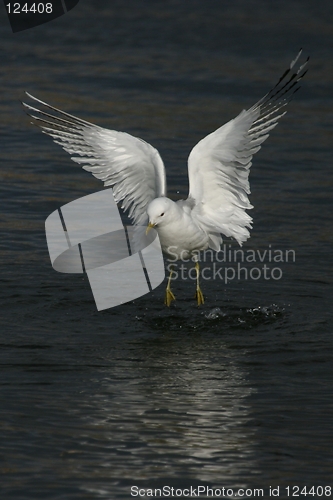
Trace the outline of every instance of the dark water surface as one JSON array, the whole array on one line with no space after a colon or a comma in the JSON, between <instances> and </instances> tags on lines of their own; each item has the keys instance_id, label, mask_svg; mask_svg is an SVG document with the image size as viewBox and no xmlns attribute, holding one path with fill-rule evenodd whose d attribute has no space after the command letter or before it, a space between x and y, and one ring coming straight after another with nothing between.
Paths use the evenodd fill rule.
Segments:
<instances>
[{"instance_id":1,"label":"dark water surface","mask_svg":"<svg viewBox=\"0 0 333 500\"><path fill-rule=\"evenodd\" d=\"M333 485L332 336L332 154L333 122L332 91L333 7L331 2L297 1L158 1L96 2L83 0L67 15L43 26L13 35L2 9L1 34L1 132L2 141L0 238L1 280L1 378L1 499L130 499L132 484L148 489L166 485L182 488L194 486L264 488L267 499L270 486L281 487L280 498L287 498L285 485ZM175 199L187 195L186 158L195 143L266 93L301 47L311 56L310 70L286 115L255 158L251 176L254 229L242 250L295 250L295 261L265 264L281 269L282 279L242 279L226 283L222 278L203 282L206 305L197 309L194 299L194 281L178 279L173 286L178 301L168 310L163 306L164 284L148 295L117 308L97 313L86 276L57 274L50 265L44 234L44 221L49 214L67 202L102 189L101 183L79 168L61 149L30 125L19 104L25 90L87 120L141 137L158 148L167 167L170 196ZM247 264L248 270L263 263Z\"/></svg>"}]
</instances>

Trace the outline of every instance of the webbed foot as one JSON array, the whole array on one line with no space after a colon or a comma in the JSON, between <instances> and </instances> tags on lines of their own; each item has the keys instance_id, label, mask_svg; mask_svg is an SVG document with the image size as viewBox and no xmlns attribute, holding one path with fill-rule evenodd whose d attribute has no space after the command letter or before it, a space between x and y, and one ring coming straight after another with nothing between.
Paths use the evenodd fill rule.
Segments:
<instances>
[{"instance_id":1,"label":"webbed foot","mask_svg":"<svg viewBox=\"0 0 333 500\"><path fill-rule=\"evenodd\" d=\"M197 300L197 305L199 306L204 304L204 297L202 292L200 288L201 287L197 287L195 295L195 299Z\"/></svg>"}]
</instances>

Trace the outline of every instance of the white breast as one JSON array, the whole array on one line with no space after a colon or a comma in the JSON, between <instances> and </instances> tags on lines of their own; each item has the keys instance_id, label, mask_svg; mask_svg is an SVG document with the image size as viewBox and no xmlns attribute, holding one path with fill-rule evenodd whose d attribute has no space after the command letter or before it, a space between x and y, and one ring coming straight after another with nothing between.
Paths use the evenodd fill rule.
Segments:
<instances>
[{"instance_id":1,"label":"white breast","mask_svg":"<svg viewBox=\"0 0 333 500\"><path fill-rule=\"evenodd\" d=\"M163 252L173 260L188 259L194 251L200 251L208 248L208 236L202 229L198 227L192 219L190 214L187 214L182 210L182 216L172 223L163 225L162 227L156 227L160 240Z\"/></svg>"}]
</instances>

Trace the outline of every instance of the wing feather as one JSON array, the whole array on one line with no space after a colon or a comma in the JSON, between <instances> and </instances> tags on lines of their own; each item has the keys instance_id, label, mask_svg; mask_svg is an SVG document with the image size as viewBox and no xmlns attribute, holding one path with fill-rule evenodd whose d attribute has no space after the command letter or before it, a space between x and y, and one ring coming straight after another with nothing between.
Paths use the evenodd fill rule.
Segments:
<instances>
[{"instance_id":1,"label":"wing feather","mask_svg":"<svg viewBox=\"0 0 333 500\"><path fill-rule=\"evenodd\" d=\"M222 241L221 237L216 237L222 233L228 237L234 237L241 245L249 236L252 219L245 211L252 208L248 198L250 187L248 178L253 156L261 148L261 144L268 138L269 132L275 128L279 120L287 113L284 109L299 88L299 83L306 73L305 67L309 58L295 71L294 68L302 52L302 49L273 88L253 106L247 110L243 110L238 116L204 138L192 149L188 161L189 185L189 200L196 201L191 213L200 226L205 229L210 236L210 247L218 251Z\"/></svg>"},{"instance_id":2,"label":"wing feather","mask_svg":"<svg viewBox=\"0 0 333 500\"><path fill-rule=\"evenodd\" d=\"M159 196L166 196L166 178L164 164L157 150L143 140L126 133L105 129L60 110L26 93L29 98L48 110L40 109L29 104L23 103L29 114L44 133L48 135L67 152L71 155L71 159L82 166L84 170L91 172L94 176L104 182L104 186L112 186L116 202L122 202L122 208L129 211L129 215L135 224L142 224L146 218L146 208L150 201ZM50 109L53 113L48 112Z\"/></svg>"}]
</instances>

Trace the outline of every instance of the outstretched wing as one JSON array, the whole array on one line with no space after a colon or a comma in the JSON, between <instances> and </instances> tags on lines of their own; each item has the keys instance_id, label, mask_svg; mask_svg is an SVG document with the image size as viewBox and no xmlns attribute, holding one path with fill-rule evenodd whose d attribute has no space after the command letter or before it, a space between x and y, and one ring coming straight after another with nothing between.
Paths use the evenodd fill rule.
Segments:
<instances>
[{"instance_id":1,"label":"outstretched wing","mask_svg":"<svg viewBox=\"0 0 333 500\"><path fill-rule=\"evenodd\" d=\"M35 120L43 132L51 136L55 142L71 155L72 160L82 165L84 169L90 172L97 178L103 181L105 186L113 186L114 197L117 203L122 201L122 208L129 211L129 215L133 220L135 224L142 224L146 218L146 207L155 197L166 196L166 179L164 165L158 151L146 142L127 133L109 130L90 123L62 111L26 93L32 99L47 109L52 111L52 114L27 104L22 103L29 111L29 115Z\"/></svg>"},{"instance_id":2,"label":"outstretched wing","mask_svg":"<svg viewBox=\"0 0 333 500\"><path fill-rule=\"evenodd\" d=\"M233 237L241 244L249 237L252 219L244 210L252 208L248 198L250 191L248 178L253 156L261 147L262 143L266 140L270 132L277 124L279 119L286 113L284 109L294 94L299 88L299 82L306 73L305 67L309 58L293 72L292 71L301 54L302 49L296 58L282 76L278 82L267 94L248 110L244 110L235 118L203 139L194 147L189 156L188 162L189 184L189 199L194 205L192 216L197 220L198 224L210 234L210 247L218 251L222 240L219 233Z\"/></svg>"}]
</instances>

